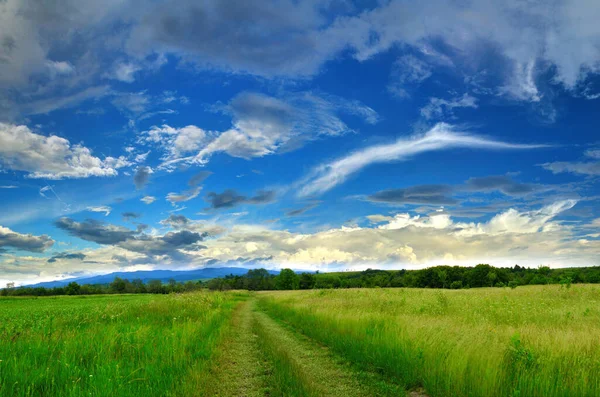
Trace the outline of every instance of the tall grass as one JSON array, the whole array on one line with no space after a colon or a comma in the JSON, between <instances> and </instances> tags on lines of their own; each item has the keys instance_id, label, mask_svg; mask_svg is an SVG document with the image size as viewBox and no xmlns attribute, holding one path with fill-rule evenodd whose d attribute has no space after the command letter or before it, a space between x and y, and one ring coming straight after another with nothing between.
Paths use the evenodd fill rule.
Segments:
<instances>
[{"instance_id":1,"label":"tall grass","mask_svg":"<svg viewBox=\"0 0 600 397\"><path fill-rule=\"evenodd\" d=\"M379 372L410 388L424 387L431 396L600 396L600 288L596 286L577 285L569 289L557 286L527 287L514 290L506 289L439 290L394 289L298 291L261 294L260 307L273 316L286 321L309 336L325 344L363 368Z\"/></svg>"},{"instance_id":2,"label":"tall grass","mask_svg":"<svg viewBox=\"0 0 600 397\"><path fill-rule=\"evenodd\" d=\"M205 368L235 305L246 294L222 293L195 293L178 295L139 295L0 299L0 396L171 396L190 395L194 388L194 373Z\"/></svg>"}]
</instances>

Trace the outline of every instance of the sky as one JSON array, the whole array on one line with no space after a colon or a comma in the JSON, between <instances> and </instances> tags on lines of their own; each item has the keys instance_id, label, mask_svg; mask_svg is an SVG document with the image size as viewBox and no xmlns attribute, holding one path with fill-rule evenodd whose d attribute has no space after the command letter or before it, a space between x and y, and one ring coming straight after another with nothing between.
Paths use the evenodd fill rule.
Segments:
<instances>
[{"instance_id":1,"label":"sky","mask_svg":"<svg viewBox=\"0 0 600 397\"><path fill-rule=\"evenodd\" d=\"M11 282L23 284L119 271L236 266L332 271L352 269L414 269L437 265L551 266L562 267L599 265L600 249L600 3L596 0L421 1L284 0L253 2L233 0L178 1L84 0L0 0L0 285Z\"/></svg>"}]
</instances>

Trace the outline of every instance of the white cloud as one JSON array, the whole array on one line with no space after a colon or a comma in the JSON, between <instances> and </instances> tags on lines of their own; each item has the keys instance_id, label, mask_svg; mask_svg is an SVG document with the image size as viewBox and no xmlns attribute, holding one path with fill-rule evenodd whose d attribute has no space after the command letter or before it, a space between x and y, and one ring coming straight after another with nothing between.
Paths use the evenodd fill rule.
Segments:
<instances>
[{"instance_id":1,"label":"white cloud","mask_svg":"<svg viewBox=\"0 0 600 397\"><path fill-rule=\"evenodd\" d=\"M478 234L483 234L492 235L508 233L536 233L542 231L550 231L559 227L559 224L548 222L561 213L574 207L578 201L574 200L564 200L555 202L540 209L526 212L520 212L514 209L510 209L495 216L486 223L457 224L456 226L461 230L455 233L471 236Z\"/></svg>"},{"instance_id":2,"label":"white cloud","mask_svg":"<svg viewBox=\"0 0 600 397\"><path fill-rule=\"evenodd\" d=\"M534 102L539 102L541 99L541 95L536 85L535 79L536 65L535 60L531 60L523 64L519 62L515 62L513 76L507 83L508 84L500 88L500 92L507 94L515 99Z\"/></svg>"},{"instance_id":3,"label":"white cloud","mask_svg":"<svg viewBox=\"0 0 600 397\"><path fill-rule=\"evenodd\" d=\"M307 234L294 233L253 225L235 225L221 237L204 241L207 248L196 253L205 260L212 259L227 261L242 258L269 258L265 264L279 267L283 265L302 268L317 268L342 269L350 267L375 267L382 268L403 266L447 264L473 265L477 263L490 263L494 265L538 265L542 263L553 265L585 265L600 251L600 245L590 244L583 249L568 227L553 219L576 204L573 200L564 200L530 211L507 210L482 223L468 223L456 222L446 214L435 213L430 216L413 216L409 214L399 214L390 219L386 216L375 216L373 220L387 222L376 227L344 227Z\"/></svg>"},{"instance_id":4,"label":"white cloud","mask_svg":"<svg viewBox=\"0 0 600 397\"><path fill-rule=\"evenodd\" d=\"M499 150L507 150L530 149L544 147L544 145L517 144L502 142L457 131L456 127L443 123L439 123L425 134L397 140L395 143L368 147L332 162L319 166L307 177L299 182L299 196L308 196L323 193L342 183L351 175L372 164L406 160L411 157L424 152L444 150L461 147L478 149Z\"/></svg>"},{"instance_id":5,"label":"white cloud","mask_svg":"<svg viewBox=\"0 0 600 397\"><path fill-rule=\"evenodd\" d=\"M440 40L449 48L448 55L463 66L466 72L486 66L494 73L494 77L504 80L500 90L516 99L539 100L540 96L534 80L536 67L543 69L555 65L555 80L561 83L568 89L574 89L588 74L600 71L600 54L597 50L600 38L596 23L600 15L600 5L594 0L569 0L556 2L551 6L539 1L525 2L514 0L499 2L491 0L459 2L440 1L426 2L391 1L357 16L338 20L327 33L341 41L344 37L355 50L355 58L365 60L398 44L408 45L417 48ZM497 64L489 65L489 56L495 54Z\"/></svg>"},{"instance_id":6,"label":"white cloud","mask_svg":"<svg viewBox=\"0 0 600 397\"><path fill-rule=\"evenodd\" d=\"M172 205L176 205L181 202L185 202L195 198L198 196L202 188L203 187L199 186L182 193L177 193L171 192L166 196L166 200L170 202Z\"/></svg>"},{"instance_id":7,"label":"white cloud","mask_svg":"<svg viewBox=\"0 0 600 397\"><path fill-rule=\"evenodd\" d=\"M150 96L144 90L139 92L131 93L122 93L116 94L116 97L112 100L112 104L119 109L124 112L132 114L140 114L146 111L152 104Z\"/></svg>"},{"instance_id":8,"label":"white cloud","mask_svg":"<svg viewBox=\"0 0 600 397\"><path fill-rule=\"evenodd\" d=\"M139 200L148 205L151 204L156 201L156 197L152 196L145 196Z\"/></svg>"},{"instance_id":9,"label":"white cloud","mask_svg":"<svg viewBox=\"0 0 600 397\"><path fill-rule=\"evenodd\" d=\"M29 101L22 108L22 112L27 115L47 114L58 109L74 107L86 101L94 99L95 100L106 96L110 94L110 88L107 86L93 86L70 95L64 96L60 96L44 99Z\"/></svg>"},{"instance_id":10,"label":"white cloud","mask_svg":"<svg viewBox=\"0 0 600 397\"><path fill-rule=\"evenodd\" d=\"M88 211L102 213L106 216L110 215L112 208L108 206L90 206L86 208L87 210Z\"/></svg>"},{"instance_id":11,"label":"white cloud","mask_svg":"<svg viewBox=\"0 0 600 397\"><path fill-rule=\"evenodd\" d=\"M131 63L120 63L116 64L112 74L109 76L117 80L128 83L133 83L135 80L135 74L142 69L141 67L135 64Z\"/></svg>"},{"instance_id":12,"label":"white cloud","mask_svg":"<svg viewBox=\"0 0 600 397\"><path fill-rule=\"evenodd\" d=\"M420 110L421 115L428 120L433 119L441 119L447 117L453 117L453 111L457 108L472 108L476 109L478 107L476 98L466 93L462 97L458 97L447 100L433 97L429 99L429 103Z\"/></svg>"},{"instance_id":13,"label":"white cloud","mask_svg":"<svg viewBox=\"0 0 600 397\"><path fill-rule=\"evenodd\" d=\"M238 95L227 105L216 106L214 109L232 117L233 126L224 132L208 131L192 125L182 128L176 128L166 125L155 127L142 133L139 139L139 143L152 144L161 147L165 153L162 168L171 169L178 163L183 162L198 164L206 164L214 153L224 152L231 156L247 159L269 155L278 152L292 150L301 146L306 142L324 136L339 136L353 131L338 117L340 113L357 115L372 125L380 119L374 110L356 101L349 101L334 97L305 92L286 95L285 100L256 93L243 93Z\"/></svg>"},{"instance_id":14,"label":"white cloud","mask_svg":"<svg viewBox=\"0 0 600 397\"><path fill-rule=\"evenodd\" d=\"M141 143L157 145L166 151L164 159L167 161L179 159L183 156L198 152L207 142L207 132L193 125L191 125L181 128L174 128L168 125L154 126L149 130L144 132L139 140Z\"/></svg>"},{"instance_id":15,"label":"white cloud","mask_svg":"<svg viewBox=\"0 0 600 397\"><path fill-rule=\"evenodd\" d=\"M600 160L600 149L588 149L590 150L586 150L585 155L586 156L591 158Z\"/></svg>"},{"instance_id":16,"label":"white cloud","mask_svg":"<svg viewBox=\"0 0 600 397\"><path fill-rule=\"evenodd\" d=\"M388 87L389 92L393 95L401 98L405 98L409 96L406 87L412 84L417 84L429 78L432 74L432 66L413 55L404 55L397 59L393 67L391 77L391 81Z\"/></svg>"},{"instance_id":17,"label":"white cloud","mask_svg":"<svg viewBox=\"0 0 600 397\"><path fill-rule=\"evenodd\" d=\"M369 215L365 217L371 222L369 223L376 224L386 222L388 222L394 219L394 217L377 214L373 215Z\"/></svg>"},{"instance_id":18,"label":"white cloud","mask_svg":"<svg viewBox=\"0 0 600 397\"><path fill-rule=\"evenodd\" d=\"M84 178L92 176L116 176L118 173L117 169L124 166L124 162L118 159L108 157L103 160L92 155L91 150L79 144L73 145L66 139L53 135L47 137L33 132L26 126L0 123L0 165L7 169L26 172L28 177L33 178L59 179L70 178Z\"/></svg>"},{"instance_id":19,"label":"white cloud","mask_svg":"<svg viewBox=\"0 0 600 397\"><path fill-rule=\"evenodd\" d=\"M47 67L50 71L51 75L68 75L74 72L75 68L69 62L61 61L47 61L46 64Z\"/></svg>"},{"instance_id":20,"label":"white cloud","mask_svg":"<svg viewBox=\"0 0 600 397\"><path fill-rule=\"evenodd\" d=\"M544 169L548 170L555 174L562 173L571 173L585 175L596 176L600 175L600 161L590 161L588 162L553 162L545 163L541 165Z\"/></svg>"}]
</instances>

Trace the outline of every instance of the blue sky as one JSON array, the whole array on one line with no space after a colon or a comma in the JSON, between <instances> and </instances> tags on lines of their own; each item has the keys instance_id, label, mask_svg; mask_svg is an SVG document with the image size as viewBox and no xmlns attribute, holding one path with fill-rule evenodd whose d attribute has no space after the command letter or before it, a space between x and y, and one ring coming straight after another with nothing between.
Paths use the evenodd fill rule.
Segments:
<instances>
[{"instance_id":1,"label":"blue sky","mask_svg":"<svg viewBox=\"0 0 600 397\"><path fill-rule=\"evenodd\" d=\"M0 281L24 283L121 270L193 268L207 266L231 266L333 270L374 268L418 268L441 264L546 265L554 267L596 265L600 247L600 144L598 126L600 103L600 5L594 1L481 1L281 1L253 3L238 1L181 1L176 8L168 2L109 1L101 6L91 1L57 0L41 4L20 0L7 0L0 4Z\"/></svg>"}]
</instances>

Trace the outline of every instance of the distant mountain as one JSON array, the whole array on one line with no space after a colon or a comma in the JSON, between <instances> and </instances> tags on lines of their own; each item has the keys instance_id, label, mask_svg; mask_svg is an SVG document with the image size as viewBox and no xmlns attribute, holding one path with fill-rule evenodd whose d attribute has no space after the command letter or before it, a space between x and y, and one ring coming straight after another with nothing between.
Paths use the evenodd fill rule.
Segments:
<instances>
[{"instance_id":1,"label":"distant mountain","mask_svg":"<svg viewBox=\"0 0 600 397\"><path fill-rule=\"evenodd\" d=\"M128 280L141 279L145 284L150 280L157 279L166 282L171 279L181 282L192 280L207 279L226 276L231 274L236 275L244 275L248 272L249 268L229 267L222 267L218 268L204 268L198 269L177 271L169 270L159 270L126 272L116 272L104 275L80 277L54 281L38 283L26 286L31 287L42 287L49 288L65 286L71 282L76 282L81 285L88 284L107 284L113 281L117 277ZM272 274L278 274L278 271L268 271Z\"/></svg>"}]
</instances>

